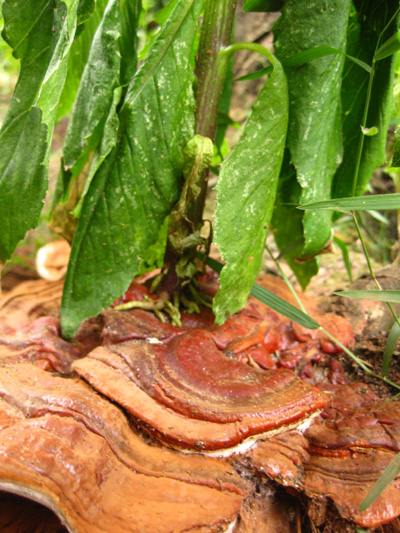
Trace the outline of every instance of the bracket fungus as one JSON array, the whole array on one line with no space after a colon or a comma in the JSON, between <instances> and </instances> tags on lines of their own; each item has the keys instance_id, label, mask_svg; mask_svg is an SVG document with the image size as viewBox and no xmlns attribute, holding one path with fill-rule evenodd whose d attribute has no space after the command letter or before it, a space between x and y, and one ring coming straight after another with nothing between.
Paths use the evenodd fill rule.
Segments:
<instances>
[{"instance_id":1,"label":"bracket fungus","mask_svg":"<svg viewBox=\"0 0 400 533\"><path fill-rule=\"evenodd\" d=\"M400 402L395 401L387 403L379 399L367 385L360 383L353 383L349 385L320 385L323 389L331 395L331 399L318 419L314 420L302 434L296 431L286 433L264 441L248 452L244 460L254 468L287 487L291 487L318 501L329 499L333 502L342 517L353 522L362 527L375 527L391 521L400 515L400 477L396 478L367 510L360 512L359 506L369 491L390 462L400 450Z\"/></svg>"},{"instance_id":2,"label":"bracket fungus","mask_svg":"<svg viewBox=\"0 0 400 533\"><path fill-rule=\"evenodd\" d=\"M245 484L230 466L216 459L197 456L191 457L167 449L149 445L133 432L126 418L119 408L99 396L81 380L57 377L29 363L21 363L0 367L0 489L30 498L52 509L71 532L158 532L202 530L217 531L234 521L242 501L248 490Z\"/></svg>"},{"instance_id":3,"label":"bracket fungus","mask_svg":"<svg viewBox=\"0 0 400 533\"><path fill-rule=\"evenodd\" d=\"M175 446L190 450L213 451L231 449L248 438L254 439L266 433L273 433L302 422L314 414L326 404L326 395L302 381L291 371L283 369L265 371L253 368L233 359L229 359L216 345L210 332L197 329L191 329L164 341L154 338L126 342L97 348L86 357L75 362L72 368L97 390L122 406L160 439Z\"/></svg>"},{"instance_id":4,"label":"bracket fungus","mask_svg":"<svg viewBox=\"0 0 400 533\"><path fill-rule=\"evenodd\" d=\"M37 281L21 285L0 301L0 489L37 501L53 510L70 532L95 532L234 531L275 532L277 526L292 532L297 503L292 504L292 515L281 522L279 491L287 490L294 502L300 492L314 502L333 501L341 515L365 528L388 522L400 514L399 483L397 479L364 514L357 511L360 502L391 459L400 449L400 403L385 404L365 384L337 385L346 381L342 366L335 356L339 349L319 331L305 330L254 300L222 326L215 325L209 309L198 315L182 315L182 327L161 322L146 310L119 311L111 308L81 326L73 344L61 339L58 318L62 284ZM312 300L306 299L306 306L312 316L349 347L354 341L351 329L345 318L319 314ZM289 300L287 293L278 280L265 277L263 285ZM205 276L200 286L211 294L215 291L215 277ZM133 286L123 299L138 298L145 291ZM323 371L314 376L317 362L324 362ZM262 530L254 520L264 521ZM211 457L233 455L228 459Z\"/></svg>"}]
</instances>

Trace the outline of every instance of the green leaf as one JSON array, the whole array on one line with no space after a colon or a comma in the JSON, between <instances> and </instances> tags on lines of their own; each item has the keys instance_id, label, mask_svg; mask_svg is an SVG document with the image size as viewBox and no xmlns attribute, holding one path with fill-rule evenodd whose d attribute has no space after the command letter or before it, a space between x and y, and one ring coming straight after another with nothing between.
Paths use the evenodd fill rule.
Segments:
<instances>
[{"instance_id":1,"label":"green leaf","mask_svg":"<svg viewBox=\"0 0 400 533\"><path fill-rule=\"evenodd\" d=\"M344 70L341 95L342 105L343 155L341 163L336 172L332 187L332 198L347 197L352 196L353 177L357 162L358 147L362 133L359 126L363 123L364 107L368 88L369 74L350 61L346 61ZM364 193L374 170L385 162L386 137L389 122L393 115L393 89L394 64L392 56L376 63L368 116L365 125L369 127L374 126L378 129L378 133L371 137L364 137L362 154L356 191L356 196ZM346 54L355 57L367 64L372 65L373 58L380 34L398 7L398 0L367 0L356 3L357 11L353 10L350 17L346 50ZM386 38L397 31L396 24L392 24L385 34Z\"/></svg>"},{"instance_id":2,"label":"green leaf","mask_svg":"<svg viewBox=\"0 0 400 533\"><path fill-rule=\"evenodd\" d=\"M304 262L298 262L298 258L304 246L304 241L302 221L302 213L296 209L301 193L301 188L297 181L295 168L290 162L290 152L286 150L280 176L271 227L273 231L275 241L283 257L288 263L304 291L312 277L318 273L319 267L319 258L316 257Z\"/></svg>"},{"instance_id":3,"label":"green leaf","mask_svg":"<svg viewBox=\"0 0 400 533\"><path fill-rule=\"evenodd\" d=\"M346 297L350 298L363 299L367 299L375 301L385 302L400 303L400 291L392 290L350 290L348 291L341 291L335 292L335 294Z\"/></svg>"},{"instance_id":4,"label":"green leaf","mask_svg":"<svg viewBox=\"0 0 400 533\"><path fill-rule=\"evenodd\" d=\"M283 0L243 0L243 12L269 12L280 11L283 5Z\"/></svg>"},{"instance_id":5,"label":"green leaf","mask_svg":"<svg viewBox=\"0 0 400 533\"><path fill-rule=\"evenodd\" d=\"M91 45L94 34L101 20L107 1L108 0L97 0L94 12L85 23L81 31L72 44L68 62L67 74L64 86L60 99L57 115L57 121L68 114L71 110L75 99L83 71L88 59Z\"/></svg>"},{"instance_id":6,"label":"green leaf","mask_svg":"<svg viewBox=\"0 0 400 533\"><path fill-rule=\"evenodd\" d=\"M321 53L320 57L299 66L284 69L288 77L289 97L289 125L287 142L292 162L296 170L298 182L301 188L300 204L329 198L333 176L341 158L340 115L340 91L345 55L336 51L345 49L347 25L351 4L351 0L339 0L333 10L330 0L324 0L318 3L318 10L306 0L287 0L274 30L276 37L275 45L278 58L286 61L293 56L301 59L301 62ZM305 212L301 221L303 228L304 244L299 253L299 258L307 258L313 256L322 250L331 236L331 215L327 212ZM331 54L323 57L326 52ZM291 31L296 26L296 32Z\"/></svg>"},{"instance_id":7,"label":"green leaf","mask_svg":"<svg viewBox=\"0 0 400 533\"><path fill-rule=\"evenodd\" d=\"M370 137L376 135L378 132L378 128L374 126L373 126L369 128L363 127L361 125L361 130L364 135Z\"/></svg>"},{"instance_id":8,"label":"green leaf","mask_svg":"<svg viewBox=\"0 0 400 533\"><path fill-rule=\"evenodd\" d=\"M372 195L368 196L356 197L340 198L311 203L298 206L298 209L303 210L317 210L328 209L340 211L349 211L353 210L357 211L364 210L381 210L400 209L400 193L391 193L393 194Z\"/></svg>"},{"instance_id":9,"label":"green leaf","mask_svg":"<svg viewBox=\"0 0 400 533\"><path fill-rule=\"evenodd\" d=\"M350 282L354 281L353 280L351 263L347 246L342 240L336 237L332 237L335 244L339 247L342 253L343 259L345 266Z\"/></svg>"},{"instance_id":10,"label":"green leaf","mask_svg":"<svg viewBox=\"0 0 400 533\"><path fill-rule=\"evenodd\" d=\"M386 41L379 47L374 56L374 61L379 61L388 57L396 53L400 48L400 31L394 34Z\"/></svg>"},{"instance_id":11,"label":"green leaf","mask_svg":"<svg viewBox=\"0 0 400 533\"><path fill-rule=\"evenodd\" d=\"M392 460L381 476L379 478L362 502L359 508L360 512L364 512L382 493L389 484L399 475L400 471L400 452Z\"/></svg>"},{"instance_id":12,"label":"green leaf","mask_svg":"<svg viewBox=\"0 0 400 533\"><path fill-rule=\"evenodd\" d=\"M77 25L81 25L82 24L90 18L95 8L96 0L79 0L79 3L77 11Z\"/></svg>"},{"instance_id":13,"label":"green leaf","mask_svg":"<svg viewBox=\"0 0 400 533\"><path fill-rule=\"evenodd\" d=\"M3 4L4 26L3 37L13 49L13 55L21 60L21 69L19 79L7 114L0 132L1 155L0 160L0 260L5 261L11 256L19 240L24 237L27 230L36 225L39 217L47 187L48 161L57 108L66 73L69 53L76 28L77 11L79 0L38 0L34 3L23 0L6 0Z\"/></svg>"},{"instance_id":14,"label":"green leaf","mask_svg":"<svg viewBox=\"0 0 400 533\"><path fill-rule=\"evenodd\" d=\"M121 37L121 16L119 0L110 0L106 9L102 20L94 37L88 60L83 73L67 132L63 150L63 171L61 176L64 194L68 189L70 181L80 173L87 162L91 152L97 148L103 138L97 159L94 165L94 171L115 145L118 131L118 120L113 119L118 98L122 93L117 91L120 86L121 54L119 48L119 41ZM104 130L107 117L111 124L111 129Z\"/></svg>"},{"instance_id":15,"label":"green leaf","mask_svg":"<svg viewBox=\"0 0 400 533\"><path fill-rule=\"evenodd\" d=\"M178 199L181 173L180 155L183 148L194 133L194 100L192 90L193 75L190 66L190 60L202 4L199 0L180 0L158 35L146 59L129 86L124 105L119 113L120 125L117 145L103 162L94 176L84 202L72 245L70 262L65 282L61 314L63 334L68 337L72 337L83 320L100 312L126 290L138 270L147 249L157 241L160 229L167 215Z\"/></svg>"},{"instance_id":16,"label":"green leaf","mask_svg":"<svg viewBox=\"0 0 400 533\"><path fill-rule=\"evenodd\" d=\"M385 378L388 373L392 357L398 341L400 337L400 327L397 321L395 321L390 330L388 337L386 341L385 347L382 364L382 373Z\"/></svg>"},{"instance_id":17,"label":"green leaf","mask_svg":"<svg viewBox=\"0 0 400 533\"><path fill-rule=\"evenodd\" d=\"M233 314L244 306L253 283L260 270L267 232L267 227L271 219L278 178L283 156L287 125L288 107L286 78L280 63L275 59L274 69L257 100L239 141L222 164L217 185L217 204L215 214L215 241L226 264L221 272L219 289L214 299L213 307L217 323L223 323L227 313Z\"/></svg>"},{"instance_id":18,"label":"green leaf","mask_svg":"<svg viewBox=\"0 0 400 533\"><path fill-rule=\"evenodd\" d=\"M116 109L120 101L122 92L121 86L127 73L136 68L136 36L136 32L140 7L140 0L110 0L94 37L89 57L82 76L64 144L64 154L61 171L59 175L53 207L52 227L70 241L72 231L62 227L63 220L73 230L82 207L83 200L89 188L92 178L105 158L116 144L119 124ZM94 150L96 150L84 186L80 187L81 197L76 197L73 204L70 191L72 180L81 181L81 173ZM62 198L63 204L55 206ZM72 194L76 188L72 187ZM129 63L129 67L123 64Z\"/></svg>"}]
</instances>

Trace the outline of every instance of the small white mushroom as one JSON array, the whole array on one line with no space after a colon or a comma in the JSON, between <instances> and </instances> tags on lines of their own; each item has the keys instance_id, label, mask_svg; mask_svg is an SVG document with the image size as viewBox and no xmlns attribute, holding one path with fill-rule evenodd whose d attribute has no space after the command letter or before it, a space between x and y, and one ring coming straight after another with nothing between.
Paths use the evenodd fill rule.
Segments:
<instances>
[{"instance_id":1,"label":"small white mushroom","mask_svg":"<svg viewBox=\"0 0 400 533\"><path fill-rule=\"evenodd\" d=\"M57 240L49 243L39 249L36 258L36 270L40 277L48 281L57 281L63 278L66 272L70 253L70 246L68 242L64 240Z\"/></svg>"}]
</instances>

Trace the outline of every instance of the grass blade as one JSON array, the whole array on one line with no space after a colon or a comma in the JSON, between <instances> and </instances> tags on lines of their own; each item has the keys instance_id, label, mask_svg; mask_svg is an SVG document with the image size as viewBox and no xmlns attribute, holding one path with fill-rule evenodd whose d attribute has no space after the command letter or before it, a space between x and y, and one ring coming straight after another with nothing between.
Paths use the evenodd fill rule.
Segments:
<instances>
[{"instance_id":1,"label":"grass blade","mask_svg":"<svg viewBox=\"0 0 400 533\"><path fill-rule=\"evenodd\" d=\"M255 282L249 294L254 297L275 311L303 326L310 329L315 329L319 328L319 324L305 313L264 288Z\"/></svg>"},{"instance_id":2,"label":"grass blade","mask_svg":"<svg viewBox=\"0 0 400 533\"><path fill-rule=\"evenodd\" d=\"M387 339L384 352L382 366L382 372L384 377L387 376L392 357L398 341L400 337L400 325L395 321L391 328Z\"/></svg>"},{"instance_id":3,"label":"grass blade","mask_svg":"<svg viewBox=\"0 0 400 533\"><path fill-rule=\"evenodd\" d=\"M313 47L296 54L286 59L282 58L281 62L284 68L295 67L300 66L304 64L319 58L334 54L343 54L343 52L337 48L326 45L322 45Z\"/></svg>"},{"instance_id":4,"label":"grass blade","mask_svg":"<svg viewBox=\"0 0 400 533\"><path fill-rule=\"evenodd\" d=\"M270 66L265 67L258 70L249 74L248 74L236 79L235 81L245 81L249 80L258 79L266 75L272 74L273 68L270 64Z\"/></svg>"},{"instance_id":5,"label":"grass blade","mask_svg":"<svg viewBox=\"0 0 400 533\"><path fill-rule=\"evenodd\" d=\"M354 57L350 55L346 54L346 57L353 62L365 70L366 72L371 73L372 68L371 67L371 66L355 57Z\"/></svg>"},{"instance_id":6,"label":"grass blade","mask_svg":"<svg viewBox=\"0 0 400 533\"><path fill-rule=\"evenodd\" d=\"M366 510L381 494L388 485L397 477L400 472L400 454L399 452L389 464L388 466L369 492L360 505L359 510L362 512Z\"/></svg>"},{"instance_id":7,"label":"grass blade","mask_svg":"<svg viewBox=\"0 0 400 533\"><path fill-rule=\"evenodd\" d=\"M305 313L256 283L254 283L249 294L272 309L278 312L293 321L309 329L317 329L320 325ZM211 267L215 272L220 273L224 265L220 262L208 256L207 261L207 265ZM205 256L201 253L197 253L197 256L201 261Z\"/></svg>"},{"instance_id":8,"label":"grass blade","mask_svg":"<svg viewBox=\"0 0 400 533\"><path fill-rule=\"evenodd\" d=\"M392 290L357 290L351 291L338 291L333 294L350 298L363 299L367 299L376 301L385 302L400 303L400 291Z\"/></svg>"},{"instance_id":9,"label":"grass blade","mask_svg":"<svg viewBox=\"0 0 400 533\"><path fill-rule=\"evenodd\" d=\"M392 193L394 194L370 195L372 196L352 197L342 198L327 200L305 204L298 206L298 209L305 210L312 210L331 209L339 211L379 210L400 209L400 193Z\"/></svg>"},{"instance_id":10,"label":"grass blade","mask_svg":"<svg viewBox=\"0 0 400 533\"><path fill-rule=\"evenodd\" d=\"M379 61L386 58L395 53L400 49L400 32L397 32L389 38L386 42L382 44L376 52L374 57L375 61Z\"/></svg>"},{"instance_id":11,"label":"grass blade","mask_svg":"<svg viewBox=\"0 0 400 533\"><path fill-rule=\"evenodd\" d=\"M352 270L351 264L349 256L348 249L345 243L340 239L336 237L333 237L333 240L336 245L340 248L345 266L350 282L352 282L353 281Z\"/></svg>"}]
</instances>

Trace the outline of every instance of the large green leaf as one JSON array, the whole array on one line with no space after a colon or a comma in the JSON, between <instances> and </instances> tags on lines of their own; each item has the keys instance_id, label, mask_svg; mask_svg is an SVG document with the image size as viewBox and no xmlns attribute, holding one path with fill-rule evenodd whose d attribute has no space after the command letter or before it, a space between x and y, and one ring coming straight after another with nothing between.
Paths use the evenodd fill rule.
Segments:
<instances>
[{"instance_id":1,"label":"large green leaf","mask_svg":"<svg viewBox=\"0 0 400 533\"><path fill-rule=\"evenodd\" d=\"M343 160L335 175L333 184L332 193L332 198L347 197L352 195L353 180L359 145L362 132L360 128L363 118L365 104L368 88L369 74L350 61L346 61L343 74L342 95ZM377 127L378 133L371 137L365 137L356 190L357 195L362 194L365 190L374 170L385 162L385 152L388 123L392 116L394 61L392 56L376 63L368 116L366 127ZM399 6L398 0L359 0L355 2L358 11L353 10L350 17L346 53L359 59L371 65L378 39L380 34ZM396 32L398 24L392 24L384 34L383 42Z\"/></svg>"},{"instance_id":2,"label":"large green leaf","mask_svg":"<svg viewBox=\"0 0 400 533\"><path fill-rule=\"evenodd\" d=\"M51 141L59 100L66 74L69 52L76 29L77 11L79 0L41 0L26 2L26 0L6 0L3 4L4 25L3 36L13 49L13 55L21 60L21 69L19 78L10 107L0 132L1 153L0 158L0 260L4 261L10 257L19 241L28 229L36 224L42 207L47 185L47 167Z\"/></svg>"},{"instance_id":3,"label":"large green leaf","mask_svg":"<svg viewBox=\"0 0 400 533\"><path fill-rule=\"evenodd\" d=\"M120 126L117 145L104 161L93 178L84 202L72 245L71 256L64 289L61 319L64 336L71 337L84 319L96 315L126 290L140 266L141 260L149 246L157 241L160 228L179 195L180 167L180 153L194 133L194 101L192 89L193 75L190 66L190 59L202 5L202 0L180 0L158 35L144 63L134 78L128 90L125 102L119 114Z\"/></svg>"},{"instance_id":4,"label":"large green leaf","mask_svg":"<svg viewBox=\"0 0 400 533\"><path fill-rule=\"evenodd\" d=\"M57 120L59 120L71 111L77 92L83 71L88 59L92 40L96 30L101 21L108 0L97 0L94 10L89 19L82 22L83 27L79 32L80 25L77 30L77 34L71 47L68 63L67 75L62 93L60 99L57 115Z\"/></svg>"},{"instance_id":5,"label":"large green leaf","mask_svg":"<svg viewBox=\"0 0 400 533\"><path fill-rule=\"evenodd\" d=\"M89 187L92 178L102 162L116 144L119 124L116 108L120 101L122 90L121 85L126 82L125 76L136 69L136 45L137 25L140 8L140 0L110 0L104 13L103 18L95 34L88 59L84 69L64 144L64 154L54 199L54 207L51 226L70 241L76 224L76 219L79 215L83 198ZM95 150L88 174L81 172Z\"/></svg>"},{"instance_id":6,"label":"large green leaf","mask_svg":"<svg viewBox=\"0 0 400 533\"><path fill-rule=\"evenodd\" d=\"M341 157L340 116L340 95L342 71L345 58L343 54L332 54L312 60L303 65L285 69L288 79L290 109L289 125L287 143L301 189L299 199L301 204L330 198L332 178ZM346 42L346 33L351 4L351 0L320 0L317 10L314 4L304 0L286 0L274 32L276 36L275 46L278 58L284 62L308 49L325 46L344 51ZM331 214L327 212L306 212L302 218L304 245L300 251L300 257L306 258L319 252L329 240L331 233Z\"/></svg>"},{"instance_id":7,"label":"large green leaf","mask_svg":"<svg viewBox=\"0 0 400 533\"><path fill-rule=\"evenodd\" d=\"M275 59L274 68L255 104L239 141L233 148L226 160L222 163L217 186L217 204L215 214L215 241L226 264L221 272L219 289L214 299L213 307L217 323L222 323L228 313L233 314L244 306L255 279L260 271L267 232L267 227L270 222L283 155L287 128L288 108L287 83L284 72L279 62Z\"/></svg>"},{"instance_id":8,"label":"large green leaf","mask_svg":"<svg viewBox=\"0 0 400 533\"><path fill-rule=\"evenodd\" d=\"M273 231L275 241L282 255L287 262L294 273L302 288L305 289L313 276L317 275L319 268L319 258L315 257L305 261L300 261L297 259L304 247L304 239L302 221L302 213L295 208L299 203L299 199L301 194L301 188L296 179L296 171L294 167L290 162L290 152L286 150L282 167L281 176L279 180L277 195L274 208L271 227Z\"/></svg>"}]
</instances>

